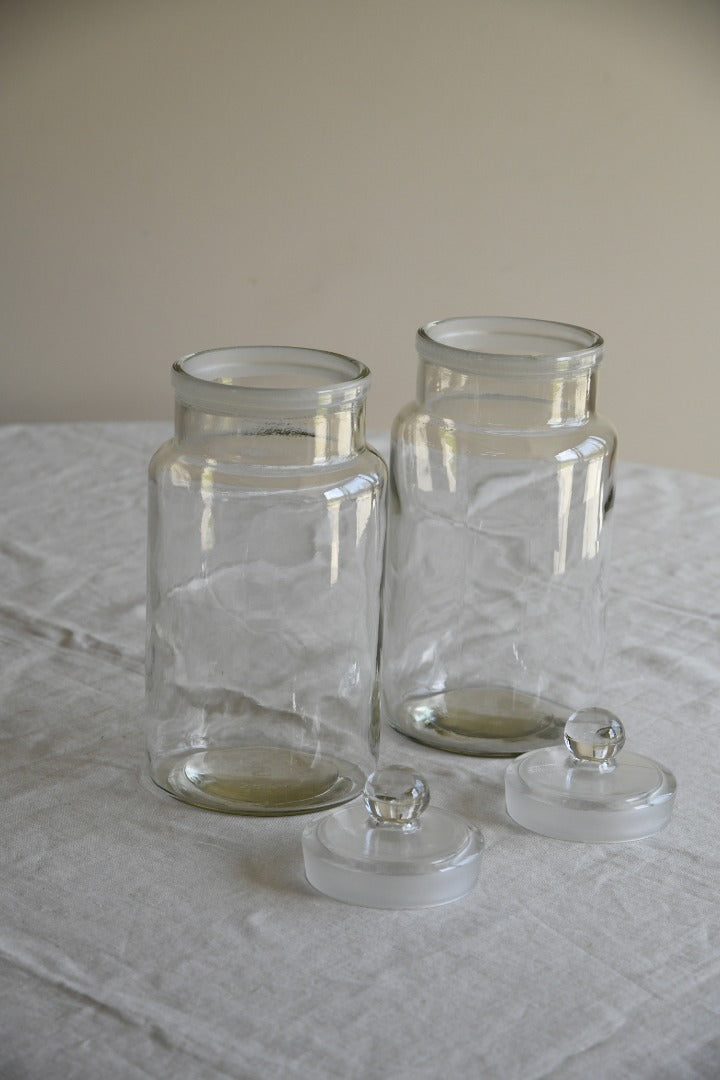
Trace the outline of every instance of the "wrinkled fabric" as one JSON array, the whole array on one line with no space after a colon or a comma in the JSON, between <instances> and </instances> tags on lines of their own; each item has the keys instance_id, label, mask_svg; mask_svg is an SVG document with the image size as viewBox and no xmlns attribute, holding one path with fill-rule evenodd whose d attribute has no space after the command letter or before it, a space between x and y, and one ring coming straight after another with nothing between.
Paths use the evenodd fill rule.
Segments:
<instances>
[{"instance_id":1,"label":"wrinkled fabric","mask_svg":"<svg viewBox=\"0 0 720 1080\"><path fill-rule=\"evenodd\" d=\"M442 754L383 731L382 758L410 763L427 777L436 803L461 813L481 827L486 845L479 884L464 900L436 909L389 912L343 906L316 894L304 879L300 836L311 818L240 819L187 807L155 788L145 773L142 721L145 570L145 473L150 454L169 432L164 424L85 424L0 427L1 842L0 847L0 1075L4 1080L186 1078L435 1078L442 1076L530 1080L598 1077L715 1078L720 1074L720 831L717 827L720 739L720 479L627 464L620 466L612 558L605 705L624 719L630 749L658 758L678 776L678 799L669 828L650 839L626 845L582 845L550 840L519 830L504 813L504 762Z\"/></svg>"}]
</instances>

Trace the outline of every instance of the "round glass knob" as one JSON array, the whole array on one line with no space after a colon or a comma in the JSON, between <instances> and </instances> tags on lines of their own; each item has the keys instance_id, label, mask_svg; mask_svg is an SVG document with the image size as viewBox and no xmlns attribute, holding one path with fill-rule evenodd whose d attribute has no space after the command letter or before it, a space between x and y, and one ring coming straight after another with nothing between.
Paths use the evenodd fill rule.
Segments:
<instances>
[{"instance_id":1,"label":"round glass knob","mask_svg":"<svg viewBox=\"0 0 720 1080\"><path fill-rule=\"evenodd\" d=\"M567 721L564 731L565 744L575 759L582 762L593 762L597 764L610 764L625 742L624 728L620 720L612 713L605 709L593 707L577 711Z\"/></svg>"},{"instance_id":2,"label":"round glass knob","mask_svg":"<svg viewBox=\"0 0 720 1080\"><path fill-rule=\"evenodd\" d=\"M364 790L364 800L366 808L377 823L385 825L400 825L405 826L417 824L418 819L428 805L430 796L429 788L425 780L412 769L404 766L389 766L375 771L367 779Z\"/></svg>"}]
</instances>

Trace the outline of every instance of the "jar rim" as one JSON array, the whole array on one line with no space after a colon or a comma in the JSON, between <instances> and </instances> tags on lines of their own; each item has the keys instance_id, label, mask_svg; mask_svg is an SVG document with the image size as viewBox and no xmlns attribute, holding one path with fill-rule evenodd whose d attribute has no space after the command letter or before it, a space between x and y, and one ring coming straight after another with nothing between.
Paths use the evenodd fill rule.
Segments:
<instances>
[{"instance_id":1,"label":"jar rim","mask_svg":"<svg viewBox=\"0 0 720 1080\"><path fill-rule=\"evenodd\" d=\"M370 386L370 369L361 362L343 354L305 347L258 345L217 347L188 354L172 365L172 383L176 397L184 403L210 412L296 415L321 408L346 407L366 396Z\"/></svg>"},{"instance_id":2,"label":"jar rim","mask_svg":"<svg viewBox=\"0 0 720 1080\"><path fill-rule=\"evenodd\" d=\"M601 362L604 343L602 337L594 331L572 324L547 320L510 316L463 316L432 321L420 327L417 333L417 350L423 359L455 369L471 372L483 370L494 374L541 375L572 374L590 370Z\"/></svg>"}]
</instances>

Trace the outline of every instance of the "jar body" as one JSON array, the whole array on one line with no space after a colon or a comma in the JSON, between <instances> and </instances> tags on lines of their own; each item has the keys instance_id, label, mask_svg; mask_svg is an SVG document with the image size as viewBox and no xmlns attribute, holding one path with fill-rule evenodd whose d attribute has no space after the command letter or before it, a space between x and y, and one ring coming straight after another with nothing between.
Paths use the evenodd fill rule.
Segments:
<instances>
[{"instance_id":1,"label":"jar body","mask_svg":"<svg viewBox=\"0 0 720 1080\"><path fill-rule=\"evenodd\" d=\"M598 700L604 655L604 615L616 443L614 428L594 412L597 355L570 365L528 355L515 365L515 356L535 320L447 320L447 324L474 322L483 346L491 322L494 353L443 358L441 340L421 361L419 400L402 411L393 427L386 575L382 681L384 716L401 732L435 747L471 754L508 755L559 741L570 712ZM513 336L508 346L496 323Z\"/></svg>"},{"instance_id":2,"label":"jar body","mask_svg":"<svg viewBox=\"0 0 720 1080\"><path fill-rule=\"evenodd\" d=\"M351 403L312 391L305 383L329 378L328 372L300 378L297 396L308 399L295 416L284 416L293 400L292 387L278 391L271 375L259 392L267 400L258 408L256 393L244 406L245 350L240 349L232 384L215 384L212 393L226 388L237 397L228 416L182 402L176 437L158 450L150 465L148 574L147 731L151 774L156 783L180 799L208 808L240 813L273 814L317 810L355 797L375 765L379 732L376 695L379 601L384 530L384 464L364 443L361 420L367 386ZM282 381L293 383L296 350L282 349Z\"/></svg>"}]
</instances>

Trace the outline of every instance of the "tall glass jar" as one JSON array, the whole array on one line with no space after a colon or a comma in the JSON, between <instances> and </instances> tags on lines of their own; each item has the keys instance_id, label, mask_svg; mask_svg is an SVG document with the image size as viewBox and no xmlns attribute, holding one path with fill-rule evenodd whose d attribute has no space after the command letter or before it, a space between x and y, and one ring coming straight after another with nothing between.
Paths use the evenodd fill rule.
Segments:
<instances>
[{"instance_id":1,"label":"tall glass jar","mask_svg":"<svg viewBox=\"0 0 720 1080\"><path fill-rule=\"evenodd\" d=\"M174 365L172 377L176 401L175 436L158 450L150 463L147 618L147 739L151 776L158 785L180 799L209 809L250 814L276 814L318 810L354 798L375 766L380 729L376 694L381 570L385 520L385 466L365 441L365 402L370 383L370 371L354 359L309 349L238 347L190 355Z\"/></svg>"},{"instance_id":2,"label":"tall glass jar","mask_svg":"<svg viewBox=\"0 0 720 1080\"><path fill-rule=\"evenodd\" d=\"M400 413L393 426L386 574L382 678L384 715L397 730L433 747L477 755L511 755L559 741L570 712L598 701L604 650L604 615L616 439L612 425L595 413L597 374L604 344L597 333L574 326L529 319L478 317L435 321L419 329L417 399Z\"/></svg>"}]
</instances>

